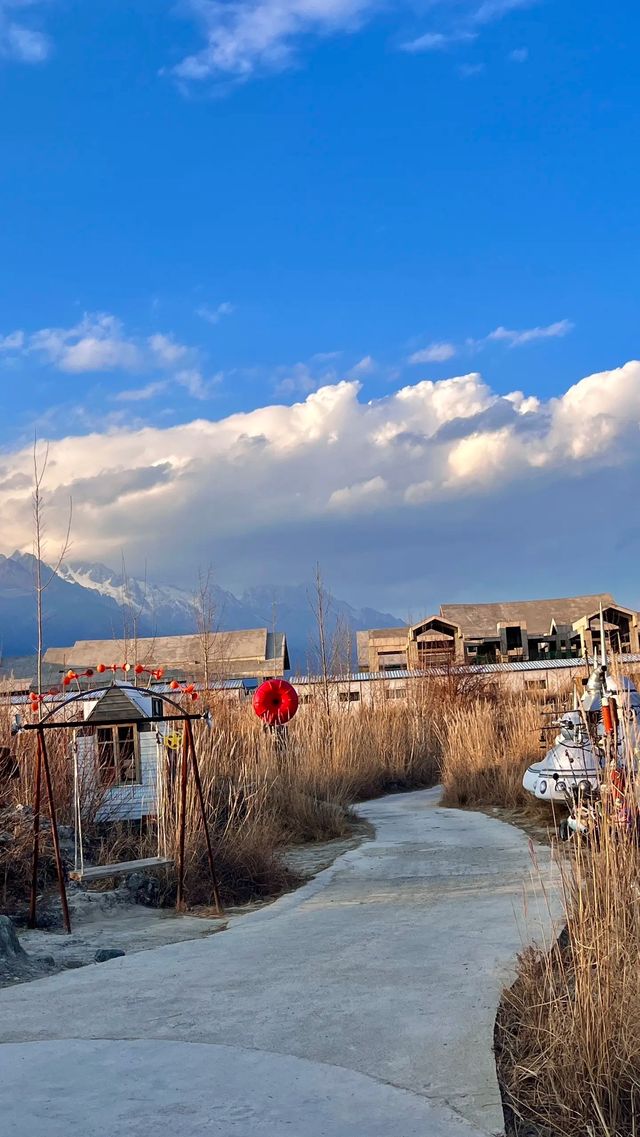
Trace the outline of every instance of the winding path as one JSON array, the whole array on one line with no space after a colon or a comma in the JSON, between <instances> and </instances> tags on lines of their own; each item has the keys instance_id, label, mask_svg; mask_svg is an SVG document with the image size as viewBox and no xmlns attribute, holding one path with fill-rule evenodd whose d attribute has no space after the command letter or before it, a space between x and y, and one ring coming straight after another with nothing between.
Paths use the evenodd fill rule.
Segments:
<instances>
[{"instance_id":1,"label":"winding path","mask_svg":"<svg viewBox=\"0 0 640 1137\"><path fill-rule=\"evenodd\" d=\"M437 790L383 798L358 809L376 828L376 838L348 853L302 889L257 912L231 921L230 930L207 939L176 944L0 991L0 1119L11 1137L146 1137L159 1131L190 1137L476 1137L503 1130L491 1045L496 1004L523 942L549 932L550 918L532 878L528 840L519 830L483 815L437 808Z\"/></svg>"}]
</instances>

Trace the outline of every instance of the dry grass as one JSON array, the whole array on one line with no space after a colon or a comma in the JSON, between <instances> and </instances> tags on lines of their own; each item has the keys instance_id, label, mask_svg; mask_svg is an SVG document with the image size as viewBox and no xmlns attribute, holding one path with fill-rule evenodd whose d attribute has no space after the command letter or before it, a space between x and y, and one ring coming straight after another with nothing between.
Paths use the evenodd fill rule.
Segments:
<instances>
[{"instance_id":1,"label":"dry grass","mask_svg":"<svg viewBox=\"0 0 640 1137\"><path fill-rule=\"evenodd\" d=\"M234 901L283 889L289 881L276 852L287 844L340 837L348 833L349 804L392 790L435 784L439 771L437 744L429 720L418 710L387 705L337 713L329 717L305 709L291 725L285 745L264 729L246 707L214 708L215 729L210 733L199 726L196 739L207 807L224 899ZM194 791L190 788L187 818L187 845L188 853L187 892L192 902L207 901L210 892ZM170 807L166 825L175 826L175 813Z\"/></svg>"},{"instance_id":2,"label":"dry grass","mask_svg":"<svg viewBox=\"0 0 640 1137\"><path fill-rule=\"evenodd\" d=\"M602 827L598 846L577 846L575 857L564 869L565 933L549 954L530 949L520 958L517 981L504 998L499 1021L498 1067L515 1120L513 1132L526 1132L525 1124L536 1126L534 1131L568 1137L635 1137L640 1131L640 850L636 832L624 832L610 816Z\"/></svg>"},{"instance_id":3,"label":"dry grass","mask_svg":"<svg viewBox=\"0 0 640 1137\"><path fill-rule=\"evenodd\" d=\"M522 787L522 776L528 765L539 759L540 712L537 704L525 698L504 698L498 705L483 698L451 707L444 714L438 724L442 754L442 780L444 788L443 805L472 808L495 806L515 808L528 805L528 797Z\"/></svg>"},{"instance_id":4,"label":"dry grass","mask_svg":"<svg viewBox=\"0 0 640 1137\"><path fill-rule=\"evenodd\" d=\"M388 791L435 784L439 773L438 743L424 701L408 707L385 702L370 708L337 710L328 717L319 706L304 708L289 729L286 745L279 745L273 733L265 732L248 705L232 705L222 700L212 703L213 731L197 723L195 734L207 812L224 902L234 903L277 894L294 882L278 853L287 844L340 837L348 833L350 804ZM155 854L158 844L156 823L97 826L88 818L84 824L85 858L96 863L111 863ZM30 875L30 824L28 819L10 843L0 846L0 889L4 881L4 908L26 900ZM211 894L204 839L193 785L190 779L187 814L187 894L190 904L209 903ZM47 738L60 825L73 825L73 788L69 738L51 731ZM7 805L33 801L34 738L24 734L18 738L19 780L6 784ZM163 851L175 853L177 830L177 793L162 795L159 821ZM43 886L51 878L47 839L43 837ZM171 901L175 885L170 875L161 882L165 901ZM8 731L8 723L0 723L0 745Z\"/></svg>"}]
</instances>

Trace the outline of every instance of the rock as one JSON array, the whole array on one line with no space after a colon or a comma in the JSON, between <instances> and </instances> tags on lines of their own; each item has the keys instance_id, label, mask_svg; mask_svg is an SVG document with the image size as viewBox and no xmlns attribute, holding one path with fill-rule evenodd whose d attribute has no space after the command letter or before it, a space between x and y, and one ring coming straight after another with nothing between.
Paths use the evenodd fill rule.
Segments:
<instances>
[{"instance_id":1,"label":"rock","mask_svg":"<svg viewBox=\"0 0 640 1137\"><path fill-rule=\"evenodd\" d=\"M27 956L19 941L15 927L11 919L5 915L0 915L0 960L8 960L26 962Z\"/></svg>"},{"instance_id":2,"label":"rock","mask_svg":"<svg viewBox=\"0 0 640 1137\"><path fill-rule=\"evenodd\" d=\"M120 949L99 949L95 954L94 959L96 963L102 963L107 961L125 956L125 951Z\"/></svg>"},{"instance_id":3,"label":"rock","mask_svg":"<svg viewBox=\"0 0 640 1137\"><path fill-rule=\"evenodd\" d=\"M152 907L158 906L160 897L160 891L157 879L147 876L141 872L135 872L128 875L126 879L126 887L132 900L136 903Z\"/></svg>"}]
</instances>

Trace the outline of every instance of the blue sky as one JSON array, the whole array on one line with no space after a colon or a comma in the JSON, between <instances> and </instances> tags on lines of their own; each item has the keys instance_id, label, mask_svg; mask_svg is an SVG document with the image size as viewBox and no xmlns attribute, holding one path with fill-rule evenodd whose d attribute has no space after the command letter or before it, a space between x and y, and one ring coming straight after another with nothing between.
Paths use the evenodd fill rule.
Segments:
<instances>
[{"instance_id":1,"label":"blue sky","mask_svg":"<svg viewBox=\"0 0 640 1137\"><path fill-rule=\"evenodd\" d=\"M0 434L8 468L34 431L61 440L93 433L128 438L140 426L156 427L161 458L163 430L197 421L228 423L235 413L307 400L317 388L358 381L360 402L392 399L399 389L480 371L494 401L516 391L548 406L586 376L614 369L637 356L638 138L637 10L630 5L514 0L454 0L378 3L373 0L132 1L0 0L0 376L5 394ZM212 532L223 584L251 583L240 538ZM408 577L404 584L379 582L381 601L421 605L420 585ZM293 579L303 576L310 536L300 530L291 539ZM327 487L327 496L378 477L368 470L345 470L345 483ZM130 540L114 521L103 551ZM503 592L533 587L534 580L499 580ZM86 518L77 540L84 553L93 543ZM333 545L318 523L318 555ZM357 553L354 549L350 593L357 592ZM286 570L272 557L271 575ZM560 574L557 590L572 590ZM474 400L461 417L478 413Z\"/></svg>"}]
</instances>

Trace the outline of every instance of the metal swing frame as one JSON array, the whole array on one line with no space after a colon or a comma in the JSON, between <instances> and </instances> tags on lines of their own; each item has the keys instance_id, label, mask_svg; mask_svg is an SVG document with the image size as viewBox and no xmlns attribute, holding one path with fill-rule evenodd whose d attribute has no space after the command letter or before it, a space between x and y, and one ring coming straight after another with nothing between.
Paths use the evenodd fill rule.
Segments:
<instances>
[{"instance_id":1,"label":"metal swing frame","mask_svg":"<svg viewBox=\"0 0 640 1137\"><path fill-rule=\"evenodd\" d=\"M36 732L36 771L33 810L33 848L29 919L29 928L37 927L38 878L43 775L46 788L55 860L64 924L67 934L72 933L64 870L60 848L56 806L45 733L50 730L73 730L87 727L87 720L51 721L65 708L85 699L87 695L101 695L112 689L112 683L75 693L48 711L40 721L22 725L20 730ZM179 788L178 863L178 875L175 910L182 911L185 907L185 849L187 789L190 768L194 781L207 848L207 853L216 912L222 916L223 910L220 895L193 732L192 722L208 720L208 712L190 715L172 698L163 693L162 700L170 705L176 713L145 716L142 721L151 723L180 722L184 724L180 764ZM173 859L166 858L147 858L142 860L108 866L115 875L155 863L171 864ZM130 720L122 719L100 721L100 727L138 725L141 718L132 716ZM140 693L148 690L131 684L117 684L120 691ZM90 870L85 870L81 879L91 880ZM103 878L106 874L101 867L100 874Z\"/></svg>"}]
</instances>

